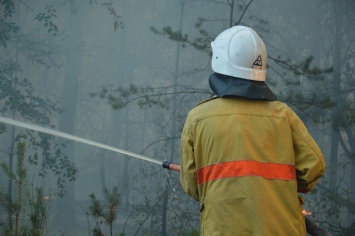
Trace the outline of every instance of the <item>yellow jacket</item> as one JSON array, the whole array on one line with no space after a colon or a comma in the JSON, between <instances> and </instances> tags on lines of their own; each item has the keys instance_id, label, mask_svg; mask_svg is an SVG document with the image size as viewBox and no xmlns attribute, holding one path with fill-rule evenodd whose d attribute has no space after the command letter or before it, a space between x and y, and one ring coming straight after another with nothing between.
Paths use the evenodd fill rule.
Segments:
<instances>
[{"instance_id":1,"label":"yellow jacket","mask_svg":"<svg viewBox=\"0 0 355 236\"><path fill-rule=\"evenodd\" d=\"M323 174L326 167L323 156L318 146L308 132L302 121L286 104L276 101L271 102L238 98L213 98L202 102L188 113L181 139L181 169L180 180L184 191L200 203L201 221L200 231L201 235L242 236L246 235L281 236L306 235L304 218L298 196L298 192L307 192L313 189L316 183Z\"/></svg>"}]
</instances>

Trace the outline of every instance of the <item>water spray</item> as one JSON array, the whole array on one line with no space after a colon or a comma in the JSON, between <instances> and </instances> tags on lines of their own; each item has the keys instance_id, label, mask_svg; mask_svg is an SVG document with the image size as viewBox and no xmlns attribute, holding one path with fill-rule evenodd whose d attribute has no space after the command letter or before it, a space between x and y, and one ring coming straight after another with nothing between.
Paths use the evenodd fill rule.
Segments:
<instances>
[{"instance_id":1,"label":"water spray","mask_svg":"<svg viewBox=\"0 0 355 236\"><path fill-rule=\"evenodd\" d=\"M114 147L94 141L76 136L62 132L47 128L39 126L26 123L8 118L0 117L0 122L7 124L40 132L63 138L70 140L75 141L97 147L112 151L118 153L123 154L143 160L160 165L164 168L172 170L179 172L180 170L180 165L172 164L167 161L161 162L163 161L156 160L142 155L125 150Z\"/></svg>"}]
</instances>

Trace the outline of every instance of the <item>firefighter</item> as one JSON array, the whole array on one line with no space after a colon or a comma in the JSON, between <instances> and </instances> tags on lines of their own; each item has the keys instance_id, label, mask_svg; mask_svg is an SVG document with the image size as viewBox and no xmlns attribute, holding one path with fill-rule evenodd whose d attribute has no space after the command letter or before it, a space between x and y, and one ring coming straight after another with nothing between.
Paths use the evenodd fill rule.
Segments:
<instances>
[{"instance_id":1,"label":"firefighter","mask_svg":"<svg viewBox=\"0 0 355 236\"><path fill-rule=\"evenodd\" d=\"M265 82L266 74L267 52L263 41L253 29L243 26L235 26L220 33L212 43L212 69L214 73L209 77L209 84L215 96L201 102L189 112L183 130L181 140L181 166L180 181L185 192L200 203L200 234L207 236L266 235L264 236L306 235L305 223L299 193L306 193L312 190L326 169L324 158L320 149L307 130L304 124L291 108L278 100Z\"/></svg>"}]
</instances>

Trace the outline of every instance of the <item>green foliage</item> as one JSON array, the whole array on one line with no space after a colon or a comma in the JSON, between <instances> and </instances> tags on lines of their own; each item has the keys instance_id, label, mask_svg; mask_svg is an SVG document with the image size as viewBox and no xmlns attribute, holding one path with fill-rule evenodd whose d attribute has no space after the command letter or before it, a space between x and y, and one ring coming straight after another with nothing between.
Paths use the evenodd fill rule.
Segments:
<instances>
[{"instance_id":1,"label":"green foliage","mask_svg":"<svg viewBox=\"0 0 355 236\"><path fill-rule=\"evenodd\" d=\"M94 97L98 97L102 99L106 99L111 106L114 110L120 109L129 104L133 102L137 102L138 106L144 109L149 108L153 106L158 106L162 108L167 109L171 98L174 96L178 96L180 95L184 97L187 95L204 94L212 95L209 91L203 89L191 88L193 87L179 85L175 87L177 88L174 92L174 87L175 86L161 87L152 88L150 87L139 87L135 84L131 84L129 88L126 89L119 86L115 89L108 88L104 88L98 93L92 93L91 96Z\"/></svg>"},{"instance_id":2,"label":"green foliage","mask_svg":"<svg viewBox=\"0 0 355 236\"><path fill-rule=\"evenodd\" d=\"M16 23L11 22L7 22L3 19L0 19L0 46L5 47L7 46L7 43L13 36L15 34L19 31L20 27L15 24Z\"/></svg>"},{"instance_id":3,"label":"green foliage","mask_svg":"<svg viewBox=\"0 0 355 236\"><path fill-rule=\"evenodd\" d=\"M200 29L202 20L201 18L198 23L196 25L197 28L200 28L199 30L200 36L194 38L182 33L180 30L176 31L173 30L170 26L166 26L161 29L163 30L159 30L153 26L149 28L152 32L158 35L165 36L170 40L176 41L182 43L182 47L187 47L185 46L190 45L194 47L195 49L207 52L209 55L210 53L210 42L212 41L212 37L208 34L209 33L201 28Z\"/></svg>"},{"instance_id":4,"label":"green foliage","mask_svg":"<svg viewBox=\"0 0 355 236\"><path fill-rule=\"evenodd\" d=\"M5 228L6 235L43 235L45 224L47 221L49 207L48 207L51 200L44 196L43 188L35 188L34 193L31 193L25 162L25 143L18 141L16 154L17 158L16 169L12 170L6 162L0 162L0 169L12 182L14 191L11 193L5 193L3 188L0 186L0 209L6 209L10 216L8 224ZM27 217L30 222L30 226L20 222L20 217ZM14 218L15 222L12 222Z\"/></svg>"},{"instance_id":5,"label":"green foliage","mask_svg":"<svg viewBox=\"0 0 355 236\"><path fill-rule=\"evenodd\" d=\"M45 28L48 28L48 33L53 33L53 36L57 36L58 32L59 32L58 27L54 22L53 20L57 17L56 13L56 9L54 9L52 5L46 5L45 7L45 11L43 12L38 13L35 19L39 21L39 22L43 22Z\"/></svg>"},{"instance_id":6,"label":"green foliage","mask_svg":"<svg viewBox=\"0 0 355 236\"><path fill-rule=\"evenodd\" d=\"M314 92L304 93L299 93L291 90L282 98L283 94L281 94L282 99L295 108L300 111L300 116L305 119L310 119L318 123L323 123L330 122L332 117L329 114L330 109L336 106L335 102L329 97L321 97L317 96Z\"/></svg>"},{"instance_id":7,"label":"green foliage","mask_svg":"<svg viewBox=\"0 0 355 236\"><path fill-rule=\"evenodd\" d=\"M5 18L8 17L12 17L12 16L15 12L15 2L12 0L0 0L0 5L4 6L3 11Z\"/></svg>"},{"instance_id":8,"label":"green foliage","mask_svg":"<svg viewBox=\"0 0 355 236\"><path fill-rule=\"evenodd\" d=\"M37 124L52 127L50 117L61 112L58 103L41 97L35 93L35 89L29 79L17 76L22 72L21 67L16 60L5 59L0 57L0 102L2 105L0 108L0 114L2 115L21 118L30 122L33 121ZM30 163L36 165L41 165L42 169L39 173L43 177L50 169L57 177L57 183L60 193L63 194L65 190L65 184L67 180L74 182L77 170L73 163L69 161L68 157L62 153L61 149L63 146L54 142L54 137L27 130L18 133L14 141L28 142L33 151L28 157ZM14 23L9 21L13 15L15 7L13 1L0 1L0 6L4 7L6 15L9 19L0 19L0 46L5 48L7 47L11 48L11 42L16 40L16 51L21 46L21 52L28 53L28 59L38 64L49 66L44 62L43 57L50 55L50 49L46 49L43 42L41 43L21 34L20 28ZM45 27L49 27L49 32L59 32L52 19L56 18L56 11L52 6L46 5L45 12L37 14L36 21L44 22ZM0 128L0 135L7 131L5 126L1 123ZM9 147L10 150L15 147Z\"/></svg>"},{"instance_id":9,"label":"green foliage","mask_svg":"<svg viewBox=\"0 0 355 236\"><path fill-rule=\"evenodd\" d=\"M94 193L89 195L91 203L89 207L89 212L92 217L96 222L96 226L93 230L93 234L98 236L102 235L101 225L103 220L110 228L110 235L112 236L112 227L113 223L117 218L117 212L120 202L121 195L120 195L117 187L113 187L111 192L105 187L103 191L104 201L99 201L96 197Z\"/></svg>"},{"instance_id":10,"label":"green foliage","mask_svg":"<svg viewBox=\"0 0 355 236\"><path fill-rule=\"evenodd\" d=\"M111 0L107 5L107 9L110 15L113 17L114 21L114 31L117 31L117 29L123 29L124 27L124 25L122 21L120 20L121 16L117 14L117 13L114 7L113 8L113 3ZM103 2L102 5L105 5Z\"/></svg>"},{"instance_id":11,"label":"green foliage","mask_svg":"<svg viewBox=\"0 0 355 236\"><path fill-rule=\"evenodd\" d=\"M89 0L90 5L91 4L96 3L94 4L99 4L105 7L107 7L107 10L111 16L112 16L114 21L113 25L114 27L114 31L117 31L118 29L122 29L124 28L124 24L122 20L121 21L121 16L117 13L116 9L115 9L113 1L105 2L103 2L95 0Z\"/></svg>"},{"instance_id":12,"label":"green foliage","mask_svg":"<svg viewBox=\"0 0 355 236\"><path fill-rule=\"evenodd\" d=\"M52 199L49 199L49 197L44 195L44 192L42 188L36 188L34 194L32 194L30 199L29 200L29 213L28 213L31 224L31 226L29 230L31 233L31 235L41 235L44 231L45 225L48 219L48 203Z\"/></svg>"},{"instance_id":13,"label":"green foliage","mask_svg":"<svg viewBox=\"0 0 355 236\"><path fill-rule=\"evenodd\" d=\"M156 105L163 107L166 105L161 99L159 94L154 94L154 89L147 87L146 88L140 87L132 83L129 88L125 89L119 86L115 89L109 89L103 88L100 93L92 93L91 96L94 97L98 96L103 99L107 99L108 102L114 110L120 109L132 102L138 101L138 105L142 108L147 108Z\"/></svg>"},{"instance_id":14,"label":"green foliage","mask_svg":"<svg viewBox=\"0 0 355 236\"><path fill-rule=\"evenodd\" d=\"M166 37L170 40L180 42L183 48L189 45L193 47L193 48L206 53L211 56L210 44L214 39L216 35L214 35L210 32L208 30L204 29L204 25L212 21L226 21L222 19L220 20L212 20L208 18L199 17L196 23L195 22L196 34L198 36L193 36L186 34L182 33L181 30L174 30L169 26L165 26L160 30L153 26L150 27L150 30L155 34L160 35ZM238 1L238 6L239 10L243 12L238 20L234 20L234 15L230 16L230 20L229 25L239 25L244 16L245 12L246 12L253 1L254 0L250 0L246 5L244 1ZM254 16L251 16L250 19L256 21L260 25L266 25L267 23L266 21L258 18ZM222 1L218 2L216 1L217 4L221 4L226 6L230 8L234 7L230 1Z\"/></svg>"},{"instance_id":15,"label":"green foliage","mask_svg":"<svg viewBox=\"0 0 355 236\"><path fill-rule=\"evenodd\" d=\"M352 100L348 101L343 103L343 114L341 122L341 127L345 128L350 127L355 123L355 102ZM349 136L350 140L355 140L354 137L354 136L351 132L347 132L348 136Z\"/></svg>"},{"instance_id":16,"label":"green foliage","mask_svg":"<svg viewBox=\"0 0 355 236\"><path fill-rule=\"evenodd\" d=\"M311 67L311 64L314 59L312 55L308 56L305 60L298 63L292 62L289 58L287 59L283 59L280 55L276 58L273 57L269 55L268 58L269 58L279 66L287 71L292 73L297 77L302 75L312 80L319 81L324 79L324 76L328 74L333 72L333 67L323 68L324 69L317 67ZM292 84L292 81L286 81L291 84Z\"/></svg>"},{"instance_id":17,"label":"green foliage","mask_svg":"<svg viewBox=\"0 0 355 236\"><path fill-rule=\"evenodd\" d=\"M16 136L15 140L25 142L25 141L29 142L33 150L28 157L29 163L35 165L40 165L41 169L38 174L43 178L50 170L57 178L58 195L61 196L66 192L65 187L65 183L68 181L75 181L77 172L78 171L74 164L69 160L68 156L64 155L61 148L66 146L63 144L57 144L53 142L53 137L49 135L35 132L31 130L28 130Z\"/></svg>"},{"instance_id":18,"label":"green foliage","mask_svg":"<svg viewBox=\"0 0 355 236\"><path fill-rule=\"evenodd\" d=\"M308 56L305 60L298 63L293 62L289 59L282 59L281 55L276 58L269 56L269 58L279 66L279 74L283 79L285 87L278 96L280 100L284 101L295 109L302 119L310 119L318 123L323 123L331 121L332 117L330 116L330 112L337 104L335 100L327 94L324 94L319 90L313 88L317 87L325 86L327 82L326 76L333 72L333 67L325 68L320 68L315 66L311 66L313 60L313 56ZM289 72L294 75L290 77Z\"/></svg>"},{"instance_id":19,"label":"green foliage","mask_svg":"<svg viewBox=\"0 0 355 236\"><path fill-rule=\"evenodd\" d=\"M74 163L69 160L68 156L64 155L64 154L61 150L62 147L65 147L65 144L58 144L53 141L53 137L47 134L39 133L29 130L16 136L16 141L29 142L33 150L28 157L29 163L35 165L40 165L41 167L40 171L38 172L39 176L44 177L50 170L57 178L58 195L62 196L66 193L65 185L67 181L75 181L77 172L78 171Z\"/></svg>"},{"instance_id":20,"label":"green foliage","mask_svg":"<svg viewBox=\"0 0 355 236\"><path fill-rule=\"evenodd\" d=\"M15 186L13 196L8 193L3 192L3 190L0 191L0 201L3 207L4 207L13 215L18 216L20 213L22 204L25 204L27 199L25 198L28 192L23 190L28 189L27 171L24 164L24 160L25 144L23 143L18 143L17 148L17 163L15 171L11 169L9 165L5 162L0 162L0 168L5 175L12 181ZM13 198L14 195L14 200Z\"/></svg>"},{"instance_id":21,"label":"green foliage","mask_svg":"<svg viewBox=\"0 0 355 236\"><path fill-rule=\"evenodd\" d=\"M180 31L173 31L171 27L169 26L167 26L163 27L162 31L159 31L154 27L153 26L150 28L153 33L164 36L168 36L168 39L171 40L185 43L189 43L188 40L188 35L186 34L182 34L182 32Z\"/></svg>"},{"instance_id":22,"label":"green foliage","mask_svg":"<svg viewBox=\"0 0 355 236\"><path fill-rule=\"evenodd\" d=\"M34 94L34 89L32 85L29 80L25 78L23 79L16 77L16 73L20 71L20 67L17 63L10 61L5 61L5 63L0 65L0 99L4 104L1 110L2 113L9 111L9 110L16 111L23 117L28 119L35 120L41 124L49 124L49 119L48 114L52 114L54 112L59 112L60 110L56 102L52 102L47 99L44 99Z\"/></svg>"},{"instance_id":23,"label":"green foliage","mask_svg":"<svg viewBox=\"0 0 355 236\"><path fill-rule=\"evenodd\" d=\"M9 167L7 163L3 162L0 163L0 168L5 174L12 182L15 187L13 194L9 193L6 194L1 191L0 194L0 202L2 206L6 208L10 215L15 218L15 235L18 235L19 229L19 223L20 215L24 208L27 203L29 191L28 193L28 186L27 171L24 165L24 161L25 143L18 143L17 148L17 164L16 171L14 171ZM12 229L13 225L12 226L12 221L11 219L7 228Z\"/></svg>"}]
</instances>

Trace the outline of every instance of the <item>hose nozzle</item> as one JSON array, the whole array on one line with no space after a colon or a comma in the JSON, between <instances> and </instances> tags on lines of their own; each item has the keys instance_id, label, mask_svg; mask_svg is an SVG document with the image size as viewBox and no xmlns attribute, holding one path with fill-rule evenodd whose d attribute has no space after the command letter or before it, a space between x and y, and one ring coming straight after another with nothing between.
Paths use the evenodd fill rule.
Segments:
<instances>
[{"instance_id":1,"label":"hose nozzle","mask_svg":"<svg viewBox=\"0 0 355 236\"><path fill-rule=\"evenodd\" d=\"M162 167L167 169L171 169L169 167L170 163L170 161L169 163L166 159L162 164Z\"/></svg>"},{"instance_id":2,"label":"hose nozzle","mask_svg":"<svg viewBox=\"0 0 355 236\"><path fill-rule=\"evenodd\" d=\"M163 168L173 170L179 172L180 172L180 165L172 164L166 160L166 161L163 162L162 165Z\"/></svg>"}]
</instances>

